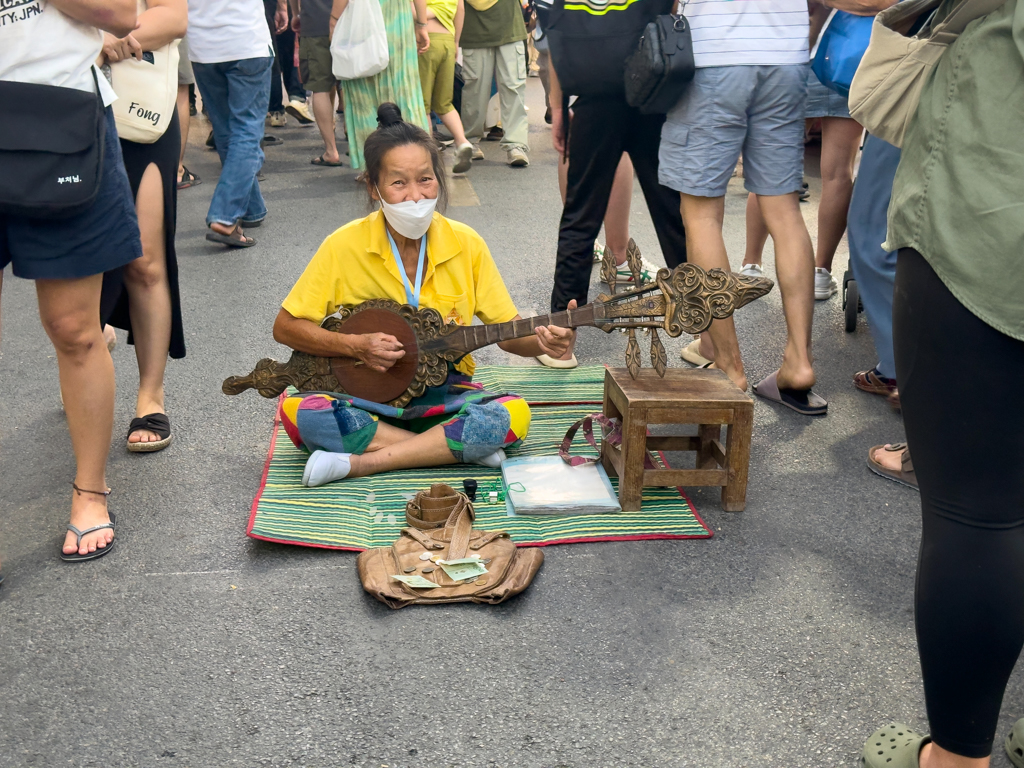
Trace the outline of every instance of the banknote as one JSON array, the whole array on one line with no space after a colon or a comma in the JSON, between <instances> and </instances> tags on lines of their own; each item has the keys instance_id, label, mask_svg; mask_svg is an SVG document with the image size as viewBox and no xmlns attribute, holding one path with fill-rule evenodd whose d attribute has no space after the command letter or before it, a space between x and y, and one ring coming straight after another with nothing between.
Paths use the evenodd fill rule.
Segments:
<instances>
[{"instance_id":1,"label":"banknote","mask_svg":"<svg viewBox=\"0 0 1024 768\"><path fill-rule=\"evenodd\" d=\"M393 575L390 577L416 589L423 588L437 588L439 585L426 579L418 574L411 575Z\"/></svg>"}]
</instances>

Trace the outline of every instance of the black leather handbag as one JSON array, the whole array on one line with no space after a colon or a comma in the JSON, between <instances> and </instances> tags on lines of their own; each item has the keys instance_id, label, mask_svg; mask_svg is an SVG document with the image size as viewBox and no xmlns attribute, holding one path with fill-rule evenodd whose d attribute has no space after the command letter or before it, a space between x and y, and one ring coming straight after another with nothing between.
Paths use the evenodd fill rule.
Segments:
<instances>
[{"instance_id":1,"label":"black leather handbag","mask_svg":"<svg viewBox=\"0 0 1024 768\"><path fill-rule=\"evenodd\" d=\"M666 14L659 16L647 25L636 49L626 60L625 75L625 89L627 103L645 114L664 114L673 108L694 76L695 69L690 25L683 15Z\"/></svg>"},{"instance_id":2,"label":"black leather handbag","mask_svg":"<svg viewBox=\"0 0 1024 768\"><path fill-rule=\"evenodd\" d=\"M70 88L0 80L0 104L4 105L0 131L0 214L39 219L65 218L86 211L95 201L101 185L106 125L106 112L99 94Z\"/></svg>"}]
</instances>

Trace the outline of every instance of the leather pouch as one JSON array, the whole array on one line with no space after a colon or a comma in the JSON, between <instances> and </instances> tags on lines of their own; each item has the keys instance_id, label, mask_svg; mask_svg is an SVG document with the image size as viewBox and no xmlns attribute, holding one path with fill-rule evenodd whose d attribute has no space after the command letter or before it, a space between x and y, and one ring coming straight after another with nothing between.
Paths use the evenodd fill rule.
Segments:
<instances>
[{"instance_id":1,"label":"leather pouch","mask_svg":"<svg viewBox=\"0 0 1024 768\"><path fill-rule=\"evenodd\" d=\"M377 599L396 609L412 604L467 602L497 604L525 590L530 584L543 562L543 552L537 548L517 548L506 531L479 531L473 528L474 510L467 497L446 485L438 484L419 494L407 503L406 516L408 526L391 546L366 550L357 557L357 567L363 588ZM467 580L453 581L436 559L452 560L476 557L487 570L485 574ZM439 586L416 588L393 578L395 576L420 577Z\"/></svg>"}]
</instances>

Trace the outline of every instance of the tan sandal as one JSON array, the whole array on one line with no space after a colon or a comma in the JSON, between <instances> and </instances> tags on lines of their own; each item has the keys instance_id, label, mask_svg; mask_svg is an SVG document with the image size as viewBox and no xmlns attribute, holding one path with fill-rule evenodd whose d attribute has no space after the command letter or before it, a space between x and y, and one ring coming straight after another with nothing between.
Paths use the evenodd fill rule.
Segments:
<instances>
[{"instance_id":1,"label":"tan sandal","mask_svg":"<svg viewBox=\"0 0 1024 768\"><path fill-rule=\"evenodd\" d=\"M874 446L868 452L868 466L871 471L880 476L919 491L918 484L909 449L906 443L891 444ZM874 459L875 454L878 449L883 449L888 452L901 452L901 470L896 470L889 469Z\"/></svg>"}]
</instances>

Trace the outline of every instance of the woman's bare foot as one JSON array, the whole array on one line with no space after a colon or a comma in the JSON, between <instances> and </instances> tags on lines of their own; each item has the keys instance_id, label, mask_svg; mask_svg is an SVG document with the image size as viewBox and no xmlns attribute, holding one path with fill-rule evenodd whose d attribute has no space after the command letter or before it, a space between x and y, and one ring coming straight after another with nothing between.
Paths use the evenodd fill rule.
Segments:
<instances>
[{"instance_id":1,"label":"woman's bare foot","mask_svg":"<svg viewBox=\"0 0 1024 768\"><path fill-rule=\"evenodd\" d=\"M816 377L813 369L809 364L801 365L791 365L785 361L779 371L777 378L777 382L780 389L804 390L810 390L816 382Z\"/></svg>"},{"instance_id":2,"label":"woman's bare foot","mask_svg":"<svg viewBox=\"0 0 1024 768\"><path fill-rule=\"evenodd\" d=\"M892 444L887 444L875 450L871 458L877 463L886 469L891 471L898 472L902 470L902 458L903 452L888 450Z\"/></svg>"},{"instance_id":3,"label":"woman's bare foot","mask_svg":"<svg viewBox=\"0 0 1024 768\"><path fill-rule=\"evenodd\" d=\"M141 418L148 415L156 413L165 414L166 412L164 407L162 393L159 398L149 397L145 397L140 393L137 403L136 414L136 418ZM128 439L128 443L151 442L158 442L164 439L157 434L148 430L141 429L131 433Z\"/></svg>"},{"instance_id":4,"label":"woman's bare foot","mask_svg":"<svg viewBox=\"0 0 1024 768\"><path fill-rule=\"evenodd\" d=\"M70 523L79 529L83 530L110 522L107 512L106 498L99 494L73 491ZM114 537L114 531L108 528L83 536L78 547L75 546L77 536L71 531L67 532L63 549L63 553L86 555L110 544ZM105 490L105 488L89 488L88 490ZM78 485L85 490L87 486Z\"/></svg>"}]
</instances>

